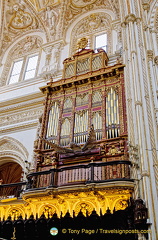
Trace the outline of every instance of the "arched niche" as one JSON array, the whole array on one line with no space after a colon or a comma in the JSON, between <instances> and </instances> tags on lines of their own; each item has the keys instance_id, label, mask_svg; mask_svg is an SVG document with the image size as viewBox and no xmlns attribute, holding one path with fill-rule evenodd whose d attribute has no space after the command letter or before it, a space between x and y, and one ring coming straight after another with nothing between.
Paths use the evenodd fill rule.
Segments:
<instances>
[{"instance_id":1,"label":"arched niche","mask_svg":"<svg viewBox=\"0 0 158 240\"><path fill-rule=\"evenodd\" d=\"M29 170L30 164L27 160L28 158L28 152L24 146L17 140L11 137L4 137L0 139L0 166L1 172L0 177L8 176L4 173L8 174L9 172L14 175L14 173L18 175L16 176L12 176L12 178L9 178L9 175L8 178L9 180L3 180L3 183L8 183L13 182L13 179L16 182L20 180L22 180L26 178L26 174L27 174Z\"/></svg>"},{"instance_id":2,"label":"arched niche","mask_svg":"<svg viewBox=\"0 0 158 240\"><path fill-rule=\"evenodd\" d=\"M13 161L11 160L13 159L8 159L8 161L7 162L2 164L1 166L0 164L0 179L2 182L2 184L14 183L19 182L21 181L22 173L22 167L17 163Z\"/></svg>"}]
</instances>

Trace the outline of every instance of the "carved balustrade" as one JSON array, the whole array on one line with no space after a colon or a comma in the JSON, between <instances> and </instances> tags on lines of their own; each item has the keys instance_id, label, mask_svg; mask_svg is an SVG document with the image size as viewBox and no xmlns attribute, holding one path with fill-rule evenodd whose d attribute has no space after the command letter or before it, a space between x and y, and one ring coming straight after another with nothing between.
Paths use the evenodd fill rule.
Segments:
<instances>
[{"instance_id":1,"label":"carved balustrade","mask_svg":"<svg viewBox=\"0 0 158 240\"><path fill-rule=\"evenodd\" d=\"M86 165L82 165L74 166L64 167L57 169L51 169L47 171L36 172L28 175L28 182L27 189L41 188L52 187L56 187L72 185L79 184L98 183L111 181L126 180L130 180L130 163L131 162L123 160L125 161L117 161L109 162L95 163L93 162Z\"/></svg>"}]
</instances>

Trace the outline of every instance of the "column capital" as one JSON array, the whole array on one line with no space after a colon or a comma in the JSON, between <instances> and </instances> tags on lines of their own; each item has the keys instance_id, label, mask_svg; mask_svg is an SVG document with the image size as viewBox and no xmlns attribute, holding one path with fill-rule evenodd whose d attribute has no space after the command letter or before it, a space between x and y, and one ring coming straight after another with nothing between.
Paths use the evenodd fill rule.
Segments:
<instances>
[{"instance_id":1,"label":"column capital","mask_svg":"<svg viewBox=\"0 0 158 240\"><path fill-rule=\"evenodd\" d=\"M143 3L142 5L144 10L145 10L149 11L150 8L150 4L146 2L147 3Z\"/></svg>"},{"instance_id":2,"label":"column capital","mask_svg":"<svg viewBox=\"0 0 158 240\"><path fill-rule=\"evenodd\" d=\"M122 27L124 27L131 22L133 23L136 22L141 21L141 18L136 17L135 14L131 13L127 15L124 20L121 24Z\"/></svg>"}]
</instances>

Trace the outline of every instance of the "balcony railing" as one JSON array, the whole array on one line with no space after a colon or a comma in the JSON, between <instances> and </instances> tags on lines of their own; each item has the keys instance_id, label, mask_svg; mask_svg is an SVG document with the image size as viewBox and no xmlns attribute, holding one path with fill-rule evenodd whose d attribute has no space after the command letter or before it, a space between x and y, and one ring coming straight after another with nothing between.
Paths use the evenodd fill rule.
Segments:
<instances>
[{"instance_id":1,"label":"balcony railing","mask_svg":"<svg viewBox=\"0 0 158 240\"><path fill-rule=\"evenodd\" d=\"M112 162L92 163L75 166L64 167L57 169L51 169L47 171L36 172L29 174L27 178L28 178L27 182L12 183L8 184L4 184L0 185L0 200L5 199L13 198L17 197L17 198L21 197L22 192L26 190L29 191L36 189L43 189L51 187L58 187L76 185L83 185L93 183L101 183L115 181L122 181L120 180L128 181L132 181L130 178L130 161L114 161Z\"/></svg>"},{"instance_id":2,"label":"balcony railing","mask_svg":"<svg viewBox=\"0 0 158 240\"><path fill-rule=\"evenodd\" d=\"M19 183L14 183L4 184L0 185L0 200L5 199L13 198L17 197L16 198L20 197L21 192L24 190L24 186L26 189L25 185L26 187L26 182L17 182Z\"/></svg>"},{"instance_id":3,"label":"balcony railing","mask_svg":"<svg viewBox=\"0 0 158 240\"><path fill-rule=\"evenodd\" d=\"M28 175L28 179L27 190L36 189L38 189L50 187L59 187L78 184L99 183L107 182L112 181L126 180L129 181L130 179L130 162L128 161L113 161L113 162L91 163L87 165L82 165L66 167L63 167L59 169L51 169L47 171L32 173Z\"/></svg>"}]
</instances>

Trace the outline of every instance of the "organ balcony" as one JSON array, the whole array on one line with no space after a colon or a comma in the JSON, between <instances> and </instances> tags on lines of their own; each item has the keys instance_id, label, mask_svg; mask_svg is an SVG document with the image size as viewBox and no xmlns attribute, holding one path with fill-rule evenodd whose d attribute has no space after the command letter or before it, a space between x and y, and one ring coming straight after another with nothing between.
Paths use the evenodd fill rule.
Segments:
<instances>
[{"instance_id":1,"label":"organ balcony","mask_svg":"<svg viewBox=\"0 0 158 240\"><path fill-rule=\"evenodd\" d=\"M127 138L128 140L126 110L126 102L124 86L124 65L119 62L112 66L108 65L108 57L105 51L100 49L96 54L93 50L83 49L64 61L63 79L56 81L51 80L41 90L45 96L44 107L43 113L39 120L38 134L34 144L35 160L35 171L29 174L25 183L21 183L14 185L0 185L1 192L1 196L4 197L9 194L8 189L12 192L15 191L14 196L28 196L34 193L48 192L53 190L55 192L73 190L96 188L123 188L132 191L134 186L133 181L130 176L131 172L131 164L129 160Z\"/></svg>"}]
</instances>

